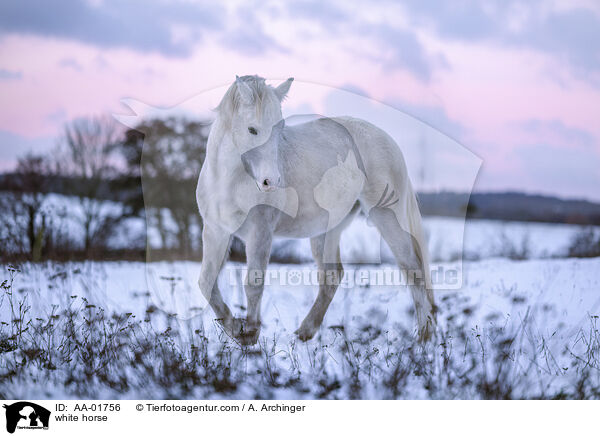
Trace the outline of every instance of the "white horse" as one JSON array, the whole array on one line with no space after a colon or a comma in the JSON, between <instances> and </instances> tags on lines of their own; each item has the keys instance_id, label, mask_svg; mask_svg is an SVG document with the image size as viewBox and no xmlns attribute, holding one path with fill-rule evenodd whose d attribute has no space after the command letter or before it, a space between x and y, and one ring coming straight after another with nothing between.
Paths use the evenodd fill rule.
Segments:
<instances>
[{"instance_id":1,"label":"white horse","mask_svg":"<svg viewBox=\"0 0 600 436\"><path fill-rule=\"evenodd\" d=\"M199 177L196 196L203 222L203 257L199 286L226 332L244 345L257 343L261 323L260 310L265 274L274 237L310 238L312 252L319 269L320 284L317 299L295 333L304 341L311 339L318 330L343 275L339 245L341 233L361 208L375 225L389 245L402 271L417 271L417 282L410 286L415 306L419 338L426 341L435 329L434 303L426 248L421 225L421 216L401 151L389 135L366 121L353 118L322 118L294 126L285 126L280 106L292 83L292 77L275 88L266 84L264 79L257 76L237 77L220 102L208 139L206 159ZM224 302L217 283L233 234L245 242L248 272L245 284L247 315L245 320L234 318L229 308Z\"/></svg>"}]
</instances>

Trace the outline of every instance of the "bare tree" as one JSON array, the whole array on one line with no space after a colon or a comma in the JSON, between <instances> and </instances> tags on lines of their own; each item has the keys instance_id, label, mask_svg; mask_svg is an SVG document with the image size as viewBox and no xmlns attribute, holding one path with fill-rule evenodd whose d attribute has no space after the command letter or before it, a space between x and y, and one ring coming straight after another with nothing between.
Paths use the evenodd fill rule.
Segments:
<instances>
[{"instance_id":1,"label":"bare tree","mask_svg":"<svg viewBox=\"0 0 600 436\"><path fill-rule=\"evenodd\" d=\"M109 236L112 228L122 217L120 213L108 210L99 199L107 197L110 189L108 181L117 175L117 156L114 151L122 133L115 121L111 118L106 116L76 119L65 126L57 155L57 167L60 174L67 177L69 186L65 187L65 192L75 196L78 200L82 211L81 223L84 231L84 248L87 255L93 246L99 244Z\"/></svg>"},{"instance_id":2,"label":"bare tree","mask_svg":"<svg viewBox=\"0 0 600 436\"><path fill-rule=\"evenodd\" d=\"M181 256L187 257L200 249L199 244L201 223L195 200L195 190L199 173L205 157L209 126L208 122L175 117L164 119L152 119L144 121L134 130L129 130L122 145L122 153L128 164L129 174L143 183L143 201L150 226L157 230L163 248L169 247L177 250Z\"/></svg>"},{"instance_id":3,"label":"bare tree","mask_svg":"<svg viewBox=\"0 0 600 436\"><path fill-rule=\"evenodd\" d=\"M46 233L46 218L42 208L48 189L50 166L48 156L28 154L23 157L19 158L15 172L11 176L4 187L8 189L3 193L1 201L2 215L2 225L5 231L2 236L4 245L13 252L28 253L30 258L35 261L39 260Z\"/></svg>"},{"instance_id":4,"label":"bare tree","mask_svg":"<svg viewBox=\"0 0 600 436\"><path fill-rule=\"evenodd\" d=\"M39 155L33 155L29 154L18 160L16 177L22 201L25 207L27 224L27 235L31 255L34 260L39 260L41 250L42 240L45 229L45 216L41 213L42 205L46 195L48 186L49 163L46 157ZM39 215L42 221L36 229L36 219Z\"/></svg>"}]
</instances>

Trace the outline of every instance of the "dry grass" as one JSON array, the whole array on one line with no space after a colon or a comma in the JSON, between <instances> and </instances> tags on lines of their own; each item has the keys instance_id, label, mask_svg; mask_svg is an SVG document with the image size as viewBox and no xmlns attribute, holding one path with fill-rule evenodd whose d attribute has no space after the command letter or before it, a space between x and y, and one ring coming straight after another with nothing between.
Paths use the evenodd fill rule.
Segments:
<instances>
[{"instance_id":1,"label":"dry grass","mask_svg":"<svg viewBox=\"0 0 600 436\"><path fill-rule=\"evenodd\" d=\"M149 306L143 320L129 313L109 313L74 295L64 307L56 307L45 318L31 318L27 298L20 298L13 291L12 282L19 269L11 266L2 285L0 304L9 306L11 317L0 324L0 398L44 397L189 399L194 398L300 398L357 399L361 398L496 399L538 398L543 399L600 398L600 338L597 327L597 317L590 317L589 329L580 331L573 343L563 342L558 331L546 338L539 334L532 316L525 315L517 328L511 327L499 316L490 315L486 328L473 327L473 311L467 300L450 293L440 300L441 330L436 341L425 347L416 343L412 332L398 325L387 327L364 325L359 328L340 325L326 327L317 338L307 344L294 341L284 342L278 337L261 338L259 345L251 348L239 347L213 325L204 326L180 321ZM525 299L516 299L512 304L525 305Z\"/></svg>"}]
</instances>

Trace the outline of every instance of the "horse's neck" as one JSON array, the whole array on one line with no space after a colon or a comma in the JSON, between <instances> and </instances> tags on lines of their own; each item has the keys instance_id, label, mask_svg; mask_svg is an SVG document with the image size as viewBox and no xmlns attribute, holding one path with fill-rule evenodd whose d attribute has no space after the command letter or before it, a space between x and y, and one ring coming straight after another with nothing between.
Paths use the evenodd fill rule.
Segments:
<instances>
[{"instance_id":1,"label":"horse's neck","mask_svg":"<svg viewBox=\"0 0 600 436\"><path fill-rule=\"evenodd\" d=\"M206 157L204 165L216 165L216 160L218 159L219 145L224 139L226 133L222 122L218 116L213 123L211 127L207 141L207 150Z\"/></svg>"},{"instance_id":2,"label":"horse's neck","mask_svg":"<svg viewBox=\"0 0 600 436\"><path fill-rule=\"evenodd\" d=\"M218 173L222 173L224 168L232 168L236 166L242 166L241 160L237 158L236 151L229 129L218 116L211 129L207 144L207 152L205 166L207 163L211 170Z\"/></svg>"},{"instance_id":3,"label":"horse's neck","mask_svg":"<svg viewBox=\"0 0 600 436\"><path fill-rule=\"evenodd\" d=\"M229 127L218 117L213 124L208 138L206 159L201 173L201 177L207 185L211 185L215 184L229 186L240 182L240 173L245 172L239 152L233 142L232 136ZM203 178L202 173L205 173Z\"/></svg>"}]
</instances>

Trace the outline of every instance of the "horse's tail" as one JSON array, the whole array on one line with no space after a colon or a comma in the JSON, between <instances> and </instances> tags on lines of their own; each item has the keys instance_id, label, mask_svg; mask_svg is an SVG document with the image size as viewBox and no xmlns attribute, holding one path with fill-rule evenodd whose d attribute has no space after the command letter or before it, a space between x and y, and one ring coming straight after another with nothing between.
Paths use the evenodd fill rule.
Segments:
<instances>
[{"instance_id":1,"label":"horse's tail","mask_svg":"<svg viewBox=\"0 0 600 436\"><path fill-rule=\"evenodd\" d=\"M431 277L427 244L422 226L422 219L418 202L410 181L407 179L406 211L409 231L412 236L413 247L422 267L422 279L423 286L411 286L411 292L415 304L419 337L421 341L428 341L435 329L436 322L435 315L435 308Z\"/></svg>"}]
</instances>

